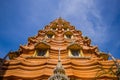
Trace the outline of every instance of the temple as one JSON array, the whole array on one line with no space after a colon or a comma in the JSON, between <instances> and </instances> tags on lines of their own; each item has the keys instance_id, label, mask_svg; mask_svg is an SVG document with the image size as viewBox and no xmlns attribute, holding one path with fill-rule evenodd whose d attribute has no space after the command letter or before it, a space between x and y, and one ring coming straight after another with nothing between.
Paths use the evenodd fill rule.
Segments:
<instances>
[{"instance_id":1,"label":"temple","mask_svg":"<svg viewBox=\"0 0 120 80\"><path fill-rule=\"evenodd\" d=\"M120 60L116 60L112 55L104 52L101 52L98 47L91 44L91 40L88 36L83 36L81 31L76 29L75 30L75 26L73 26L68 22L62 18L58 18L53 21L49 24L45 26L43 30L39 30L37 35L28 38L28 42L24 45L20 45L19 49L16 51L11 51L3 58L5 59L0 59L0 80L118 80L120 75L120 63L119 65ZM111 57L112 59L110 60L107 58ZM9 57L9 59L5 58Z\"/></svg>"}]
</instances>

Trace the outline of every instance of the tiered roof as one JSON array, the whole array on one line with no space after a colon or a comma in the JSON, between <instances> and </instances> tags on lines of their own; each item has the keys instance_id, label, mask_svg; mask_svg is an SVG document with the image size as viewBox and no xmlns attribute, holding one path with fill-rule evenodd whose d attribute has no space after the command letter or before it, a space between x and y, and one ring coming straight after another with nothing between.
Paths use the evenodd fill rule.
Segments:
<instances>
[{"instance_id":1,"label":"tiered roof","mask_svg":"<svg viewBox=\"0 0 120 80\"><path fill-rule=\"evenodd\" d=\"M66 73L66 74L71 80L74 79L85 79L89 80L98 79L117 79L116 75L115 74L116 70L116 66L115 66L113 61L112 60L108 60L109 55L103 52L99 51L98 47L91 44L91 39L86 36L83 36L81 31L80 30L76 30L74 26L73 26L68 22L61 18L59 18L49 23L51 24L46 25L44 29L43 30L39 30L37 35L28 38L28 43L25 45L20 45L20 47L17 51L13 52L10 52L9 55L10 60L6 60L2 66L0 72L0 76L4 78L2 79L10 79L15 80L20 79L24 79L35 80L33 79L40 80L47 80L52 74L53 76L53 70L57 64L58 64L58 66L57 68L62 67L59 65L62 61L62 64ZM61 54L60 56L62 60L58 61L58 53L60 47Z\"/></svg>"}]
</instances>

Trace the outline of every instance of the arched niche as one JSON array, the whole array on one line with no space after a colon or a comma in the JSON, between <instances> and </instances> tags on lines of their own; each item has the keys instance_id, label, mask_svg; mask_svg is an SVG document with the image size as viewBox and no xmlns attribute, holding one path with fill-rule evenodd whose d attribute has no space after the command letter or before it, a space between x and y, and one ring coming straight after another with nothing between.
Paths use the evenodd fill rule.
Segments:
<instances>
[{"instance_id":1,"label":"arched niche","mask_svg":"<svg viewBox=\"0 0 120 80\"><path fill-rule=\"evenodd\" d=\"M52 30L57 30L58 28L57 29L57 24L53 24L50 28Z\"/></svg>"},{"instance_id":2,"label":"arched niche","mask_svg":"<svg viewBox=\"0 0 120 80\"><path fill-rule=\"evenodd\" d=\"M72 44L67 47L68 51L68 56L71 57L84 57L84 54L83 54L81 46L77 44Z\"/></svg>"},{"instance_id":3,"label":"arched niche","mask_svg":"<svg viewBox=\"0 0 120 80\"><path fill-rule=\"evenodd\" d=\"M33 56L35 57L36 56L41 56L48 57L49 55L49 51L50 47L47 43L43 42L38 43L35 47L35 51Z\"/></svg>"},{"instance_id":4,"label":"arched niche","mask_svg":"<svg viewBox=\"0 0 120 80\"><path fill-rule=\"evenodd\" d=\"M55 37L55 33L53 31L49 31L47 32L46 33L46 38L54 38Z\"/></svg>"},{"instance_id":5,"label":"arched niche","mask_svg":"<svg viewBox=\"0 0 120 80\"><path fill-rule=\"evenodd\" d=\"M73 37L73 33L69 31L68 31L64 33L64 38L68 39L72 39Z\"/></svg>"},{"instance_id":6,"label":"arched niche","mask_svg":"<svg viewBox=\"0 0 120 80\"><path fill-rule=\"evenodd\" d=\"M67 25L63 24L62 26L62 30L67 31L69 31L69 29Z\"/></svg>"}]
</instances>

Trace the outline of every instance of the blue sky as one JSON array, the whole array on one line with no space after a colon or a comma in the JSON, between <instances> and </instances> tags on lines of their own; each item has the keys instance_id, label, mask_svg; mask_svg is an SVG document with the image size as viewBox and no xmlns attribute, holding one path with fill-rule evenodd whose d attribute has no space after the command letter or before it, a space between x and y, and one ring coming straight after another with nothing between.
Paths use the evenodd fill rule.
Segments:
<instances>
[{"instance_id":1,"label":"blue sky","mask_svg":"<svg viewBox=\"0 0 120 80\"><path fill-rule=\"evenodd\" d=\"M24 45L25 44L27 43L27 38L31 36L33 36L37 34L38 30L43 29L44 26L48 24L55 19L59 17L61 17L66 20L70 22L72 25L76 26L76 29L78 29L82 31L84 36L88 36L92 40L92 44L98 46L100 51L106 52L106 53L110 52L115 58L119 58L120 59L120 14L120 0L0 0L0 57L4 57L6 53L7 53L12 50L13 51L17 50L18 49L20 44Z\"/></svg>"}]
</instances>

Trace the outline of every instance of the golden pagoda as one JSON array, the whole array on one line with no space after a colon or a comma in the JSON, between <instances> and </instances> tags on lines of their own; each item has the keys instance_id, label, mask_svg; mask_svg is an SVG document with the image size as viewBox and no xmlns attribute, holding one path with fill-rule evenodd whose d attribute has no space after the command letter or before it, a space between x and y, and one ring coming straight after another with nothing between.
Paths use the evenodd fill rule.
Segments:
<instances>
[{"instance_id":1,"label":"golden pagoda","mask_svg":"<svg viewBox=\"0 0 120 80\"><path fill-rule=\"evenodd\" d=\"M120 60L116 60L114 57L109 54L99 51L98 47L91 44L91 39L86 36L83 36L81 31L80 30L76 30L74 26L73 26L68 22L61 18L59 18L46 25L43 30L39 30L37 35L28 38L28 43L24 45L20 45L19 49L16 51L12 51L7 54L4 59L0 59L0 80L118 80L120 73L120 66L119 64ZM110 56L113 60L108 59ZM5 59L8 55L9 59Z\"/></svg>"}]
</instances>

